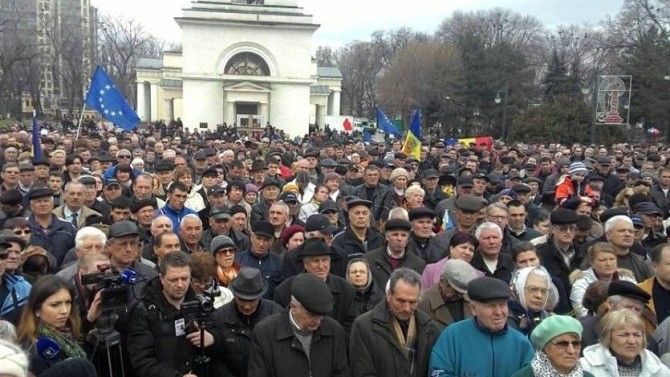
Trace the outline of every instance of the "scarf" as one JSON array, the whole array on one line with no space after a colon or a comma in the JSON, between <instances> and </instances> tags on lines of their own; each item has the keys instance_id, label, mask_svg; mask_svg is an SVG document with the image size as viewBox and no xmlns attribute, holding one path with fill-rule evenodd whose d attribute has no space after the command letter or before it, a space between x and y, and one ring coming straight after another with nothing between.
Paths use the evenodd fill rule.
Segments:
<instances>
[{"instance_id":1,"label":"scarf","mask_svg":"<svg viewBox=\"0 0 670 377\"><path fill-rule=\"evenodd\" d=\"M219 281L224 287L228 287L230 283L233 279L237 277L239 270L235 265L233 265L226 271L225 272L221 266L217 266L217 277Z\"/></svg>"},{"instance_id":2,"label":"scarf","mask_svg":"<svg viewBox=\"0 0 670 377\"><path fill-rule=\"evenodd\" d=\"M54 329L50 326L40 322L35 331L35 335L38 337L49 337L58 343L65 355L69 358L86 358L86 353L72 336L69 330L63 331L59 331Z\"/></svg>"},{"instance_id":3,"label":"scarf","mask_svg":"<svg viewBox=\"0 0 670 377\"><path fill-rule=\"evenodd\" d=\"M411 350L414 345L416 338L416 330L415 317L413 314L410 318L406 338L403 332L399 322L396 317L392 314L391 322L393 327L394 333L401 347L404 350L406 359L411 356Z\"/></svg>"},{"instance_id":4,"label":"scarf","mask_svg":"<svg viewBox=\"0 0 670 377\"><path fill-rule=\"evenodd\" d=\"M549 359L546 354L542 350L538 350L535 355L531 362L531 366L533 373L535 377L584 377L583 370L579 362L575 366L570 373L566 374L562 374L557 371L551 363Z\"/></svg>"}]
</instances>

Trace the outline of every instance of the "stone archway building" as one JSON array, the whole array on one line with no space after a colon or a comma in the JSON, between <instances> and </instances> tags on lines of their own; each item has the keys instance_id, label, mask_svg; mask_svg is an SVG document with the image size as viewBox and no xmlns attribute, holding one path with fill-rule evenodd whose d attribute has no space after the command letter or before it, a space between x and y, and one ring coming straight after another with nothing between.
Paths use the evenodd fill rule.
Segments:
<instances>
[{"instance_id":1,"label":"stone archway building","mask_svg":"<svg viewBox=\"0 0 670 377\"><path fill-rule=\"evenodd\" d=\"M168 120L180 118L188 129L203 128L215 129L218 124L237 124L242 132L261 130L268 122L293 136L306 134L310 123L323 124L327 115L340 115L340 98L342 75L336 67L318 67L312 57L312 35L319 27L297 4L297 0L210 0L204 1L194 0L177 20L183 32L182 53L166 52L161 59L139 59L137 73L137 111L142 121Z\"/></svg>"}]
</instances>

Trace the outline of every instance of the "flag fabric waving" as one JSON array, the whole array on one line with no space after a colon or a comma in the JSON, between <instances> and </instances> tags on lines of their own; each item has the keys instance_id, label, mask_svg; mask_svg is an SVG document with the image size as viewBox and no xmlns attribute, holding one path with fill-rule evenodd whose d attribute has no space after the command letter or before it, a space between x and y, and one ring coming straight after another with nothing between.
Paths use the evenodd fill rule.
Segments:
<instances>
[{"instance_id":1,"label":"flag fabric waving","mask_svg":"<svg viewBox=\"0 0 670 377\"><path fill-rule=\"evenodd\" d=\"M377 129L381 130L386 133L395 135L400 136L403 135L397 128L389 119L386 115L379 107L375 107L376 118L377 124Z\"/></svg>"},{"instance_id":2,"label":"flag fabric waving","mask_svg":"<svg viewBox=\"0 0 670 377\"><path fill-rule=\"evenodd\" d=\"M92 78L91 84L86 99L86 105L91 107L98 111L103 118L126 130L132 130L140 123L140 119L110 78L100 66L97 66L96 70Z\"/></svg>"},{"instance_id":3,"label":"flag fabric waving","mask_svg":"<svg viewBox=\"0 0 670 377\"><path fill-rule=\"evenodd\" d=\"M37 122L37 118L35 113L33 113L32 128L32 151L33 161L37 161L42 159L43 153L40 140L40 128Z\"/></svg>"},{"instance_id":4,"label":"flag fabric waving","mask_svg":"<svg viewBox=\"0 0 670 377\"><path fill-rule=\"evenodd\" d=\"M408 156L413 156L418 159L420 159L421 147L420 136L421 138L421 116L420 109L416 109L412 117L410 127L407 133L405 141L403 145L402 152Z\"/></svg>"},{"instance_id":5,"label":"flag fabric waving","mask_svg":"<svg viewBox=\"0 0 670 377\"><path fill-rule=\"evenodd\" d=\"M370 133L365 129L363 129L363 142L366 143L371 143L372 141L372 137Z\"/></svg>"}]
</instances>

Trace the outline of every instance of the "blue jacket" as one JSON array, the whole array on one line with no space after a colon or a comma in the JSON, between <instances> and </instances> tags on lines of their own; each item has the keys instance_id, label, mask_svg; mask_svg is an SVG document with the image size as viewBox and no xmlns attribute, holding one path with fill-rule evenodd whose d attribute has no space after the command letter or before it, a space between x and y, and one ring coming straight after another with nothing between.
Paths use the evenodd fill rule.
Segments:
<instances>
[{"instance_id":1,"label":"blue jacket","mask_svg":"<svg viewBox=\"0 0 670 377\"><path fill-rule=\"evenodd\" d=\"M441 334L432 350L429 366L429 376L436 377L455 377L466 376L489 377L509 377L522 367L530 362L534 355L534 349L528 338L516 330L509 328L493 333L479 326L475 317L448 326Z\"/></svg>"},{"instance_id":2,"label":"blue jacket","mask_svg":"<svg viewBox=\"0 0 670 377\"><path fill-rule=\"evenodd\" d=\"M9 293L0 307L0 317L7 319L16 324L18 324L18 319L23 306L27 301L31 288L31 284L24 279L21 275L5 273L2 277L2 289L7 289ZM12 321L16 318L16 322Z\"/></svg>"},{"instance_id":3,"label":"blue jacket","mask_svg":"<svg viewBox=\"0 0 670 377\"><path fill-rule=\"evenodd\" d=\"M249 251L245 251L236 254L236 262L242 266L255 268L260 270L264 279L268 284L268 289L262 298L273 300L275 288L281 283L282 259L269 251L261 258L258 257Z\"/></svg>"},{"instance_id":4,"label":"blue jacket","mask_svg":"<svg viewBox=\"0 0 670 377\"><path fill-rule=\"evenodd\" d=\"M156 211L156 216L166 215L172 221L173 225L173 232L179 234L179 230L181 221L186 215L191 214L197 214L197 212L187 207L183 207L183 208L179 213L168 204L170 203L166 203L164 207Z\"/></svg>"},{"instance_id":5,"label":"blue jacket","mask_svg":"<svg viewBox=\"0 0 670 377\"><path fill-rule=\"evenodd\" d=\"M28 219L28 223L32 233L30 241L30 245L42 247L50 253L56 260L56 265L52 266L57 272L60 268L65 256L69 250L75 247L75 236L77 231L71 223L58 219L54 214L48 229L44 230L41 227L36 221L34 215L31 214Z\"/></svg>"}]
</instances>

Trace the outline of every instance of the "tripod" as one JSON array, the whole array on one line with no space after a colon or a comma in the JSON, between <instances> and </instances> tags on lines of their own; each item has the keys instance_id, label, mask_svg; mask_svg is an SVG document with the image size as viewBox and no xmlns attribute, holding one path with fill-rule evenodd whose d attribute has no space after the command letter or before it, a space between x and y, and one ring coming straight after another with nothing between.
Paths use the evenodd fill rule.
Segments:
<instances>
[{"instance_id":1,"label":"tripod","mask_svg":"<svg viewBox=\"0 0 670 377\"><path fill-rule=\"evenodd\" d=\"M118 314L113 311L105 310L101 316L96 321L96 330L91 334L93 339L94 345L93 357L94 357L99 346L104 347L109 377L125 377L123 351L120 333L113 328L118 318ZM120 369L120 374L115 374L112 349L112 348L117 347Z\"/></svg>"}]
</instances>

